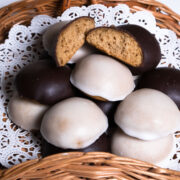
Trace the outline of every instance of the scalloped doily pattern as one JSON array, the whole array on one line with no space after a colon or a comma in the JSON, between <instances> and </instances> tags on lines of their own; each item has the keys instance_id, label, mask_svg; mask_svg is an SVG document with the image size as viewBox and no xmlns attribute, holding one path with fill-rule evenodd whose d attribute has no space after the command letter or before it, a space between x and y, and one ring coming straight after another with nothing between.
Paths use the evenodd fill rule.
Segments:
<instances>
[{"instance_id":1,"label":"scalloped doily pattern","mask_svg":"<svg viewBox=\"0 0 180 180\"><path fill-rule=\"evenodd\" d=\"M21 129L12 123L8 118L7 107L9 100L14 90L13 80L20 69L28 64L38 60L44 56L45 52L43 48L41 39L43 33L47 27L60 21L71 20L81 16L90 16L94 18L97 26L109 26L113 25L117 26L123 24L136 24L142 26L154 34L160 44L162 55L162 59L158 66L159 67L172 67L180 69L180 39L177 38L175 33L167 29L161 29L156 26L156 21L153 15L146 11L141 11L131 14L128 5L119 5L115 7L110 7L108 8L103 5L93 5L86 7L73 7L67 10L60 16L56 18L53 18L46 15L40 15L33 18L30 26L27 27L22 25L14 25L10 30L8 38L4 44L0 44L0 162L4 167L9 167L27 160L36 158L40 156L41 149L40 138L36 135L30 132ZM180 163L179 165L180 157L180 132L178 132L174 135L176 142L176 152L169 162L167 167L176 170L180 170Z\"/></svg>"}]
</instances>

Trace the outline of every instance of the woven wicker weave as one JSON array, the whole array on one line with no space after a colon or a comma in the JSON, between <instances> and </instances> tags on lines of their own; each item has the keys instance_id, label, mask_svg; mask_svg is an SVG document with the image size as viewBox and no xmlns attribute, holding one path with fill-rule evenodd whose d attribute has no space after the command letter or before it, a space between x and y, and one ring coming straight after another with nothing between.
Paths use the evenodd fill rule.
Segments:
<instances>
[{"instance_id":1,"label":"woven wicker weave","mask_svg":"<svg viewBox=\"0 0 180 180\"><path fill-rule=\"evenodd\" d=\"M132 180L136 179L145 180L176 180L180 179L180 172L173 171L159 168L150 164L132 159L119 157L108 153L94 152L87 153L77 152L72 152L70 153L53 155L42 159L37 159L26 162L15 166L9 170L5 170L0 172L0 176L1 180L25 180L29 179L34 180L42 180L46 179L51 180L73 180L80 179L78 180L87 179L99 179L103 180L107 179L116 180L114 179L125 180Z\"/></svg>"},{"instance_id":2,"label":"woven wicker weave","mask_svg":"<svg viewBox=\"0 0 180 180\"><path fill-rule=\"evenodd\" d=\"M23 180L32 179L36 180L47 179L49 180L54 179L66 180L73 179L109 179L113 180L115 179L128 180L139 179L143 180L148 179L155 180L159 179L164 180L166 179L171 180L180 179L180 172L163 169L147 163L127 158L118 157L118 156L107 153L93 152L89 153L75 152L71 153L53 155L43 159L35 159L15 166L7 170L0 170L0 179L5 180L16 180L14 179ZM7 35L8 31L12 25L18 23L27 25L33 17L39 14L46 14L54 17L61 14L66 9L72 6L77 6L94 4L99 3L109 6L114 6L120 3L127 4L133 12L146 9L152 12L156 18L158 26L171 29L180 37L180 27L178 24L180 20L180 16L161 3L151 0L110 0L106 1L100 0L78 0L80 1L72 0L66 0L62 1L56 0L26 0L14 3L4 8L0 9L0 42L3 42Z\"/></svg>"},{"instance_id":3,"label":"woven wicker weave","mask_svg":"<svg viewBox=\"0 0 180 180\"><path fill-rule=\"evenodd\" d=\"M3 41L7 36L8 31L12 26L14 24L19 23L24 24L28 24L33 17L39 14L46 14L54 17L55 16L59 15L66 9L72 6L78 6L94 4L100 3L105 5L108 6L114 6L120 3L124 3L128 5L130 8L132 12L133 12L141 10L145 10L145 9L150 11L153 13L157 20L157 25L164 28L168 28L173 30L179 37L180 35L180 27L178 23L179 21L180 23L180 16L174 12L166 6L160 3L153 0L105 0L107 1L101 0L62 0L26 0L18 2L17 2L10 5L1 9L0 10L0 42L4 42ZM161 12L165 12L167 14L165 14Z\"/></svg>"}]
</instances>

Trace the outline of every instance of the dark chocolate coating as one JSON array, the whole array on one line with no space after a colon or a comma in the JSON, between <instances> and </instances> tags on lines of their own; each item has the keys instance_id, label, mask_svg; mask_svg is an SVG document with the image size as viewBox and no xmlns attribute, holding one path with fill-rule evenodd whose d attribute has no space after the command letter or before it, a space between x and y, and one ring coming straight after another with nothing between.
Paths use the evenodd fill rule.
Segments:
<instances>
[{"instance_id":1,"label":"dark chocolate coating","mask_svg":"<svg viewBox=\"0 0 180 180\"><path fill-rule=\"evenodd\" d=\"M144 88L148 88L155 89L161 91L169 96L177 105L180 110L180 70L169 68L159 68L145 73L144 73L140 79L139 79L137 87L139 89Z\"/></svg>"},{"instance_id":2,"label":"dark chocolate coating","mask_svg":"<svg viewBox=\"0 0 180 180\"><path fill-rule=\"evenodd\" d=\"M114 118L114 114L119 103L119 101L115 102L108 101L104 101L94 100L93 98L93 100L101 109L107 116L108 118L109 126L113 126L115 125Z\"/></svg>"},{"instance_id":3,"label":"dark chocolate coating","mask_svg":"<svg viewBox=\"0 0 180 180\"><path fill-rule=\"evenodd\" d=\"M94 100L95 103L101 108L104 113L108 116L111 114L116 103L108 101L106 101Z\"/></svg>"},{"instance_id":4,"label":"dark chocolate coating","mask_svg":"<svg viewBox=\"0 0 180 180\"><path fill-rule=\"evenodd\" d=\"M59 148L49 143L44 139L42 139L42 155L43 157L58 153L67 152L79 152L77 151L84 152L108 152L112 151L110 149L110 136L105 133L102 135L101 135L99 139L89 146L85 148L81 149L65 149Z\"/></svg>"},{"instance_id":5,"label":"dark chocolate coating","mask_svg":"<svg viewBox=\"0 0 180 180\"><path fill-rule=\"evenodd\" d=\"M42 60L35 63L29 65L23 68L16 77L15 82L17 90L20 96L21 96L38 101L39 103L44 104L52 105L66 98L68 98L74 96L74 93L72 85L70 83L70 78L71 70L68 66L60 67L56 67L56 66L53 62L46 60Z\"/></svg>"},{"instance_id":6,"label":"dark chocolate coating","mask_svg":"<svg viewBox=\"0 0 180 180\"><path fill-rule=\"evenodd\" d=\"M116 27L118 30L122 30L133 36L141 48L142 50L143 55L143 59L141 65L138 67L133 67L129 65L130 70L131 70L134 75L138 75L150 70L154 69L158 64L160 62L161 56L161 52L159 44L154 35L142 27L137 25L124 25Z\"/></svg>"}]
</instances>

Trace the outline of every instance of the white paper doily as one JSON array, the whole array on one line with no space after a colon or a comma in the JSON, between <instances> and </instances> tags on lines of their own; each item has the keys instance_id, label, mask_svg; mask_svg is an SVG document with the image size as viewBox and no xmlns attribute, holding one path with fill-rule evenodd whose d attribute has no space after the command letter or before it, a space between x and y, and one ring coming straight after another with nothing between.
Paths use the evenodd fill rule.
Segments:
<instances>
[{"instance_id":1,"label":"white paper doily","mask_svg":"<svg viewBox=\"0 0 180 180\"><path fill-rule=\"evenodd\" d=\"M13 82L16 75L22 67L43 57L44 51L41 40L43 32L51 25L60 21L69 20L82 16L90 16L94 18L97 26L107 25L106 26L114 25L117 26L123 24L136 24L142 26L155 35L161 46L162 59L158 67L163 66L176 67L174 68L180 69L180 39L177 39L176 34L170 30L157 28L154 16L148 12L142 11L132 14L127 5L119 5L113 8L111 7L108 8L103 5L92 5L87 7L73 7L65 11L60 17L52 18L46 15L40 15L33 18L31 25L27 27L22 25L14 25L10 30L8 39L6 40L4 44L0 44L0 117L0 163L6 167L11 167L12 165L20 163L27 160L36 158L40 156L40 140L31 133L19 128L10 121L7 116L7 106L9 99L12 95L14 88ZM177 153L172 157L172 159L168 164L168 168L180 170L180 139L178 139L180 132L176 134L176 149Z\"/></svg>"}]
</instances>

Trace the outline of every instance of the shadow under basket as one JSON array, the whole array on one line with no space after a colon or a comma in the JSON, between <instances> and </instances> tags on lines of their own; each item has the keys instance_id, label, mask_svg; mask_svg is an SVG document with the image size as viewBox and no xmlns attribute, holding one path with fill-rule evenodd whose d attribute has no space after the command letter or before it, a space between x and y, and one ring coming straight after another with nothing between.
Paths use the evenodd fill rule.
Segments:
<instances>
[{"instance_id":1,"label":"shadow under basket","mask_svg":"<svg viewBox=\"0 0 180 180\"><path fill-rule=\"evenodd\" d=\"M49 156L45 158L32 160L16 165L9 169L0 170L0 180L18 180L37 179L35 180L46 179L50 180L53 179L67 179L112 179L125 179L130 180L139 179L143 180L148 179L155 180L159 179L164 180L166 179L171 180L180 179L180 172L161 168L148 163L137 160L117 156L109 153L101 152L90 152L86 153L80 152L70 152L66 153L61 153ZM69 7L87 5L100 3L109 6L115 6L121 3L127 4L132 12L143 10L147 10L153 13L157 21L157 25L162 28L167 28L173 30L179 38L180 34L180 16L164 5L153 0L116 0L112 1L94 0L83 0L79 1L73 0L23 0L25 1L20 1L0 9L0 40L1 44L6 38L9 30L15 23L28 25L33 17L40 14L46 14L55 17L59 15Z\"/></svg>"}]
</instances>

